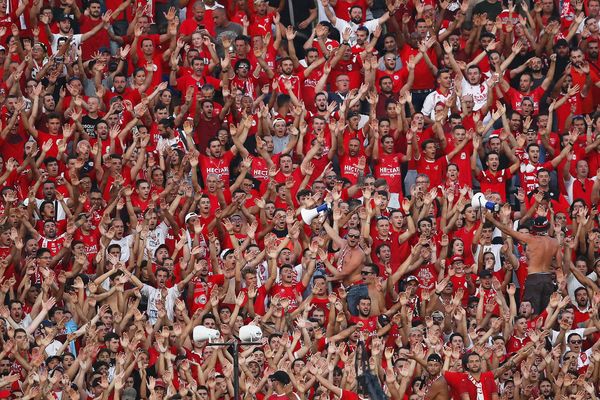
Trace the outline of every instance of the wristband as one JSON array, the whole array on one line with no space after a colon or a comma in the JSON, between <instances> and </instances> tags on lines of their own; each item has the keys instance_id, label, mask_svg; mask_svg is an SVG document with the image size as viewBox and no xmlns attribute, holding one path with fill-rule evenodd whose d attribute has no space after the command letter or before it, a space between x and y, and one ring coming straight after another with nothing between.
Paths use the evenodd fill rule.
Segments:
<instances>
[{"instance_id":1,"label":"wristband","mask_svg":"<svg viewBox=\"0 0 600 400\"><path fill-rule=\"evenodd\" d=\"M434 291L436 292L434 293L438 296L442 295L441 294L441 292Z\"/></svg>"},{"instance_id":2,"label":"wristband","mask_svg":"<svg viewBox=\"0 0 600 400\"><path fill-rule=\"evenodd\" d=\"M572 148L574 144L573 142L572 142L568 142L568 146L569 144Z\"/></svg>"}]
</instances>

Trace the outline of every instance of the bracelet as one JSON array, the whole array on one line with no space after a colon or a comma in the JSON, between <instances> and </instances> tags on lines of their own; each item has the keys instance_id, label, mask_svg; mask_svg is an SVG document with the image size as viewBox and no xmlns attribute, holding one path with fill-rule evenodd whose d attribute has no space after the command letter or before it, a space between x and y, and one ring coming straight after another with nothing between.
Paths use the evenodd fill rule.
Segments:
<instances>
[{"instance_id":1,"label":"bracelet","mask_svg":"<svg viewBox=\"0 0 600 400\"><path fill-rule=\"evenodd\" d=\"M572 146L575 144L572 142L568 142L568 145Z\"/></svg>"},{"instance_id":2,"label":"bracelet","mask_svg":"<svg viewBox=\"0 0 600 400\"><path fill-rule=\"evenodd\" d=\"M441 294L441 292L434 291L436 292L434 293L438 296L442 295Z\"/></svg>"}]
</instances>

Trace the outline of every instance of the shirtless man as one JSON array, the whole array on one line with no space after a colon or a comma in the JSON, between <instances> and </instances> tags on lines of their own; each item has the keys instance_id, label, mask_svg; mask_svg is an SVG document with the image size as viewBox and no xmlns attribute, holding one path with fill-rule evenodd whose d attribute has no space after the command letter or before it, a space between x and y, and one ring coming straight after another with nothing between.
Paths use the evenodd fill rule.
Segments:
<instances>
[{"instance_id":1,"label":"shirtless man","mask_svg":"<svg viewBox=\"0 0 600 400\"><path fill-rule=\"evenodd\" d=\"M505 206L500 210L500 215L502 222L496 220L490 212L486 210L485 217L501 231L526 245L526 256L528 260L528 274L525 285L523 300L530 302L534 310L535 314L539 314L545 309L548 304L550 296L555 290L553 282L552 271L552 261L559 249L559 244L557 239L547 236L548 232L549 224L546 218L536 217L530 234L516 231L511 228L510 213L510 206Z\"/></svg>"},{"instance_id":2,"label":"shirtless man","mask_svg":"<svg viewBox=\"0 0 600 400\"><path fill-rule=\"evenodd\" d=\"M437 354L434 353L429 355L425 364L422 360L416 360L424 366L428 374L428 376L425 382L425 400L449 400L451 396L449 390L449 386L442 373L442 369L443 363L441 357Z\"/></svg>"},{"instance_id":3,"label":"shirtless man","mask_svg":"<svg viewBox=\"0 0 600 400\"><path fill-rule=\"evenodd\" d=\"M355 228L350 228L347 233L346 239L341 238L336 230L331 227L327 221L323 225L328 235L332 240L335 248L339 249L335 257L335 264L338 272L328 279L332 281L342 281L347 293L347 306L353 316L359 315L357 307L360 298L369 296L368 286L362 279L361 273L365 258L365 251L359 246L360 236L360 231ZM334 213L334 221L339 215L339 213Z\"/></svg>"}]
</instances>

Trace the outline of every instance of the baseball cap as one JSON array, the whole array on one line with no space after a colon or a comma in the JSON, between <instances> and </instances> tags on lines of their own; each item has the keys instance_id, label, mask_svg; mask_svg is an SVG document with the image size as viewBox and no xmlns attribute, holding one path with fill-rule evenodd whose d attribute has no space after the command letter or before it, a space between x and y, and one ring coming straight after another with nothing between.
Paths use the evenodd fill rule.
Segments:
<instances>
[{"instance_id":1,"label":"baseball cap","mask_svg":"<svg viewBox=\"0 0 600 400\"><path fill-rule=\"evenodd\" d=\"M234 252L234 250L230 248L226 248L228 249L225 249L221 252L220 257L223 261L229 254Z\"/></svg>"},{"instance_id":2,"label":"baseball cap","mask_svg":"<svg viewBox=\"0 0 600 400\"><path fill-rule=\"evenodd\" d=\"M437 319L441 318L442 320L444 317L444 313L438 310L439 311L434 311L431 315L432 318Z\"/></svg>"},{"instance_id":3,"label":"baseball cap","mask_svg":"<svg viewBox=\"0 0 600 400\"><path fill-rule=\"evenodd\" d=\"M277 381L285 385L289 384L291 381L289 375L285 371L279 370L269 376L270 381Z\"/></svg>"},{"instance_id":4,"label":"baseball cap","mask_svg":"<svg viewBox=\"0 0 600 400\"><path fill-rule=\"evenodd\" d=\"M569 44L567 40L563 38L559 39L558 39L555 44L556 47L566 46L567 48L569 45Z\"/></svg>"},{"instance_id":5,"label":"baseball cap","mask_svg":"<svg viewBox=\"0 0 600 400\"><path fill-rule=\"evenodd\" d=\"M549 228L549 224L548 219L544 217L538 216L533 221L533 223L532 230L536 232L544 232Z\"/></svg>"},{"instance_id":6,"label":"baseball cap","mask_svg":"<svg viewBox=\"0 0 600 400\"><path fill-rule=\"evenodd\" d=\"M482 278L491 278L492 276L492 272L486 269L484 269L479 273L479 277Z\"/></svg>"},{"instance_id":7,"label":"baseball cap","mask_svg":"<svg viewBox=\"0 0 600 400\"><path fill-rule=\"evenodd\" d=\"M198 217L198 216L195 212L191 212L187 214L186 213L185 219L185 223L189 223L188 222L191 218Z\"/></svg>"},{"instance_id":8,"label":"baseball cap","mask_svg":"<svg viewBox=\"0 0 600 400\"><path fill-rule=\"evenodd\" d=\"M418 278L416 276L412 275L411 275L407 277L406 280L407 283L413 281L417 281L418 283Z\"/></svg>"},{"instance_id":9,"label":"baseball cap","mask_svg":"<svg viewBox=\"0 0 600 400\"><path fill-rule=\"evenodd\" d=\"M459 255L456 255L452 257L450 261L452 262L450 263L458 262L459 262L459 261L464 263L464 259L463 257Z\"/></svg>"},{"instance_id":10,"label":"baseball cap","mask_svg":"<svg viewBox=\"0 0 600 400\"><path fill-rule=\"evenodd\" d=\"M165 382L161 379L157 379L155 382L155 387L161 387L166 388L166 386Z\"/></svg>"},{"instance_id":11,"label":"baseball cap","mask_svg":"<svg viewBox=\"0 0 600 400\"><path fill-rule=\"evenodd\" d=\"M442 359L441 359L440 355L433 353L435 354L430 354L427 359L428 363L430 361L439 362L437 363L442 363Z\"/></svg>"}]
</instances>

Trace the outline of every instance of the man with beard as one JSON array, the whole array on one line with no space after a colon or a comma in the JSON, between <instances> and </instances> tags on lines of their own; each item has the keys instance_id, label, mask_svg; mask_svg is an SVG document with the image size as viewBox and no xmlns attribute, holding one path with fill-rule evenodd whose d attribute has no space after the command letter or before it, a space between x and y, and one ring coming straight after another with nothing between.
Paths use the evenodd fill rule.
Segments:
<instances>
[{"instance_id":1,"label":"man with beard","mask_svg":"<svg viewBox=\"0 0 600 400\"><path fill-rule=\"evenodd\" d=\"M353 185L357 183L360 175L364 176L367 171L368 173L366 158L364 155L360 155L361 144L359 138L351 138L348 144L348 151L347 155L343 146L338 146L338 152L341 176L349 180ZM375 141L371 140L366 151L367 156L370 155Z\"/></svg>"},{"instance_id":2,"label":"man with beard","mask_svg":"<svg viewBox=\"0 0 600 400\"><path fill-rule=\"evenodd\" d=\"M519 79L519 85L518 89L512 88L506 79L501 79L500 84L501 89L506 95L507 99L510 103L511 107L514 111L521 112L522 110L521 105L524 97L530 97L534 104L534 116L539 112L540 101L545 94L553 80L556 67L556 55L552 54L550 57L551 63L545 78L539 87L535 88L532 74L528 72L523 73Z\"/></svg>"},{"instance_id":3,"label":"man with beard","mask_svg":"<svg viewBox=\"0 0 600 400\"><path fill-rule=\"evenodd\" d=\"M477 352L466 353L462 358L462 365L465 372L452 372L448 371L444 373L444 377L448 384L455 399L468 400L472 399L485 400L499 400L498 390L495 378L500 376L509 369L513 368L529 355L533 349L533 344L528 344L510 359L501 366L491 371L487 371L483 372L481 368L482 358Z\"/></svg>"},{"instance_id":4,"label":"man with beard","mask_svg":"<svg viewBox=\"0 0 600 400\"><path fill-rule=\"evenodd\" d=\"M288 85L290 86L290 90L295 96L298 100L301 100L301 92L300 88L301 84L301 80L299 76L294 74L294 63L290 57L285 57L280 60L280 64L281 72L275 79L279 87L280 94L289 95L288 90Z\"/></svg>"},{"instance_id":5,"label":"man with beard","mask_svg":"<svg viewBox=\"0 0 600 400\"><path fill-rule=\"evenodd\" d=\"M76 2L73 2L70 6L74 13L79 20L80 32L85 33L91 31L99 24L102 28L103 22L101 16L101 2L98 0L91 0L88 4L88 14L83 14L80 12ZM110 26L109 29L101 29L94 35L93 35L82 49L82 56L84 60L89 60L97 49L104 48L109 48L111 39L122 42L122 39L115 40L116 36L112 33L112 29ZM117 16L130 5L131 0L128 0L121 3L117 9L112 13Z\"/></svg>"},{"instance_id":6,"label":"man with beard","mask_svg":"<svg viewBox=\"0 0 600 400\"><path fill-rule=\"evenodd\" d=\"M400 2L396 1L393 6L392 9L385 13L379 18L368 21L363 24L363 9L359 6L354 6L350 7L349 12L350 21L347 21L337 17L335 15L330 8L328 0L321 0L326 16L339 32L343 32L348 28L352 31L348 42L352 45L356 44L357 36L357 30L361 27L367 28L369 32L374 32L377 27L383 25L400 7Z\"/></svg>"},{"instance_id":7,"label":"man with beard","mask_svg":"<svg viewBox=\"0 0 600 400\"><path fill-rule=\"evenodd\" d=\"M176 86L177 88L182 94L186 92L189 87L194 87L194 94L195 98L201 98L198 92L207 84L211 84L214 88L219 88L222 84L226 84L227 80L227 74L223 75L223 81L216 78L205 73L206 69L203 58L197 57L191 60L191 73L182 74L178 79L177 76L178 68L171 68L169 79L170 86ZM192 107L189 111L192 113L196 110Z\"/></svg>"},{"instance_id":8,"label":"man with beard","mask_svg":"<svg viewBox=\"0 0 600 400\"><path fill-rule=\"evenodd\" d=\"M234 100L227 92L227 96L224 95L225 99L225 103L221 111L218 115L214 115L214 105L212 99L203 99L200 103L200 107L197 107L194 118L194 124L195 128L194 141L196 147L200 152L204 153L209 145L210 139L215 137Z\"/></svg>"},{"instance_id":9,"label":"man with beard","mask_svg":"<svg viewBox=\"0 0 600 400\"><path fill-rule=\"evenodd\" d=\"M398 92L393 92L394 84L392 77L387 75L384 75L376 81L379 86L378 95L378 100L376 106L376 115L377 119L381 120L383 118L387 117L387 107L390 102L398 103L399 97ZM413 75L414 77L414 70Z\"/></svg>"},{"instance_id":10,"label":"man with beard","mask_svg":"<svg viewBox=\"0 0 600 400\"><path fill-rule=\"evenodd\" d=\"M336 254L335 261L338 272L329 279L333 281L341 281L345 287L347 292L347 303L349 311L353 315L357 315L359 299L368 295L368 288L362 279L361 269L365 259L365 251L359 246L360 238L360 230L356 228L349 229L346 235L346 239L341 238L336 230L331 227L327 221L323 224L328 236L332 239L334 247L340 250ZM342 217L341 213L334 211L334 220Z\"/></svg>"},{"instance_id":11,"label":"man with beard","mask_svg":"<svg viewBox=\"0 0 600 400\"><path fill-rule=\"evenodd\" d=\"M499 221L487 210L483 212L486 218L503 233L512 237L527 246L527 257L529 262L527 269L528 273L524 288L523 299L531 302L536 314L540 313L545 309L549 302L550 296L555 290L552 275L552 264L553 260L560 248L557 238L548 237L549 224L546 218L539 217L534 220L534 224L532 228L532 233L522 233L513 229L509 226L510 222L510 215L506 214L510 209L504 206L500 213L501 222Z\"/></svg>"},{"instance_id":12,"label":"man with beard","mask_svg":"<svg viewBox=\"0 0 600 400\"><path fill-rule=\"evenodd\" d=\"M59 30L57 34L52 33L50 29L48 17L44 14L40 15L40 21L45 25L46 35L51 43L52 51L54 54L58 53L59 42L70 41L70 45L76 48L79 48L83 42L93 37L109 24L112 13L111 11L107 11L102 17L101 23L99 23L87 32L80 34L72 34L72 18L62 15L58 20L58 26Z\"/></svg>"},{"instance_id":13,"label":"man with beard","mask_svg":"<svg viewBox=\"0 0 600 400\"><path fill-rule=\"evenodd\" d=\"M594 104L593 96L588 95L590 86L593 84L600 88L600 80L596 71L590 69L590 64L585 60L583 50L576 48L571 51L570 56L572 84L573 86L578 85L582 90L575 96L582 108L576 110L576 114L588 114L593 112Z\"/></svg>"},{"instance_id":14,"label":"man with beard","mask_svg":"<svg viewBox=\"0 0 600 400\"><path fill-rule=\"evenodd\" d=\"M545 378L540 380L539 385L539 393L541 397L545 400L553 400L554 398L553 384L552 383L549 379Z\"/></svg>"},{"instance_id":15,"label":"man with beard","mask_svg":"<svg viewBox=\"0 0 600 400\"><path fill-rule=\"evenodd\" d=\"M477 135L473 137L473 147L474 151L471 154L471 169L475 174L476 178L481 184L481 192L484 193L488 190L499 193L503 201L506 201L506 185L513 175L520 167L519 159L508 168L504 169L499 169L500 161L500 154L496 152L489 152L485 158L485 164L487 169L483 170L478 167L477 163L478 153L482 140L480 136ZM507 143L502 142L505 148Z\"/></svg>"}]
</instances>

